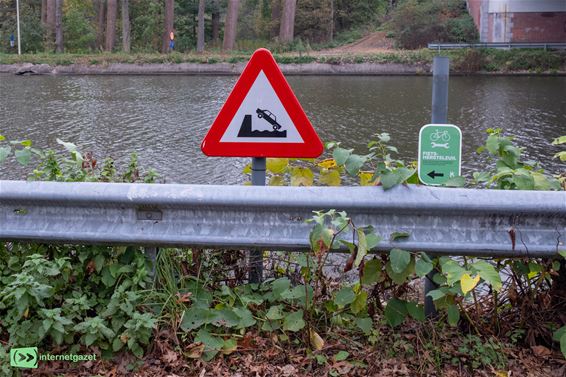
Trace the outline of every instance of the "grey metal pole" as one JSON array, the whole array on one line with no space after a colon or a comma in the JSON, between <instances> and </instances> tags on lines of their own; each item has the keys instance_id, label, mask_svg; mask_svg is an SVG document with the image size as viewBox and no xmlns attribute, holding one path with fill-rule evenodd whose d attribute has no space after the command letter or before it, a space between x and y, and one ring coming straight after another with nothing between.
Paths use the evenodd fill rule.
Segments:
<instances>
[{"instance_id":1,"label":"grey metal pole","mask_svg":"<svg viewBox=\"0 0 566 377\"><path fill-rule=\"evenodd\" d=\"M448 98L449 68L449 57L435 56L433 62L433 76L432 99L432 107L431 124L447 124ZM438 285L434 283L433 278L435 273L433 269L424 279L424 285L425 317L431 317L436 316L437 313L432 298L426 295L431 291L438 288Z\"/></svg>"},{"instance_id":2,"label":"grey metal pole","mask_svg":"<svg viewBox=\"0 0 566 377\"><path fill-rule=\"evenodd\" d=\"M16 4L17 22L17 37L18 51L18 55L21 55L21 51L20 32L20 19L19 4L19 0L16 0Z\"/></svg>"},{"instance_id":3,"label":"grey metal pole","mask_svg":"<svg viewBox=\"0 0 566 377\"><path fill-rule=\"evenodd\" d=\"M435 56L433 62L433 77L432 100L432 111L431 124L443 124L447 122L448 100L449 63L449 57Z\"/></svg>"},{"instance_id":4,"label":"grey metal pole","mask_svg":"<svg viewBox=\"0 0 566 377\"><path fill-rule=\"evenodd\" d=\"M252 283L258 283L262 281L263 277L263 252L260 250L251 250L250 253L250 262L249 281ZM257 186L265 186L266 178L266 158L252 158L252 185Z\"/></svg>"}]
</instances>

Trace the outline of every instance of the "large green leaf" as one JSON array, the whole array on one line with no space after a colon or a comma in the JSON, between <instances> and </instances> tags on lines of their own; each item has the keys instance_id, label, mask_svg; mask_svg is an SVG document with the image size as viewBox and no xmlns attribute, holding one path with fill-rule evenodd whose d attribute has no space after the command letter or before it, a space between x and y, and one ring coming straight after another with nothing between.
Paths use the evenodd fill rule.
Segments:
<instances>
[{"instance_id":1,"label":"large green leaf","mask_svg":"<svg viewBox=\"0 0 566 377\"><path fill-rule=\"evenodd\" d=\"M416 320L421 322L425 320L425 317L424 306L416 303L417 302L406 302L406 304L407 310L410 316Z\"/></svg>"},{"instance_id":2,"label":"large green leaf","mask_svg":"<svg viewBox=\"0 0 566 377\"><path fill-rule=\"evenodd\" d=\"M31 150L28 148L23 148L25 149L20 149L15 151L15 155L17 162L24 166L29 164L31 156Z\"/></svg>"},{"instance_id":3,"label":"large green leaf","mask_svg":"<svg viewBox=\"0 0 566 377\"><path fill-rule=\"evenodd\" d=\"M450 326L455 326L458 324L460 317L460 313L459 308L455 305L449 305L447 311L448 315L447 319Z\"/></svg>"},{"instance_id":4,"label":"large green leaf","mask_svg":"<svg viewBox=\"0 0 566 377\"><path fill-rule=\"evenodd\" d=\"M370 285L378 282L381 276L382 264L380 260L376 258L374 258L365 263L364 266L361 282L364 285Z\"/></svg>"},{"instance_id":5,"label":"large green leaf","mask_svg":"<svg viewBox=\"0 0 566 377\"><path fill-rule=\"evenodd\" d=\"M199 328L204 325L212 322L215 318L215 314L213 309L208 309L196 307L193 306L185 311L183 317L180 327L185 331L190 331Z\"/></svg>"},{"instance_id":6,"label":"large green leaf","mask_svg":"<svg viewBox=\"0 0 566 377\"><path fill-rule=\"evenodd\" d=\"M362 229L358 229L357 231L358 239L358 249L354 263L354 264L357 268L366 255L368 250L366 236Z\"/></svg>"},{"instance_id":7,"label":"large green leaf","mask_svg":"<svg viewBox=\"0 0 566 377\"><path fill-rule=\"evenodd\" d=\"M353 154L349 156L344 165L347 173L352 176L357 176L361 168L366 161L366 158L367 157Z\"/></svg>"},{"instance_id":8,"label":"large green leaf","mask_svg":"<svg viewBox=\"0 0 566 377\"><path fill-rule=\"evenodd\" d=\"M345 149L338 147L336 147L333 152L333 157L334 159L338 165L343 165L351 154L352 154L353 150L354 149Z\"/></svg>"},{"instance_id":9,"label":"large green leaf","mask_svg":"<svg viewBox=\"0 0 566 377\"><path fill-rule=\"evenodd\" d=\"M407 315L407 310L405 301L395 298L389 300L386 306L384 313L385 318L387 322L390 326L395 327L401 324L405 319Z\"/></svg>"},{"instance_id":10,"label":"large green leaf","mask_svg":"<svg viewBox=\"0 0 566 377\"><path fill-rule=\"evenodd\" d=\"M390 255L391 267L393 271L398 274L402 273L406 269L409 264L411 260L411 254L407 251L395 248L390 251Z\"/></svg>"},{"instance_id":11,"label":"large green leaf","mask_svg":"<svg viewBox=\"0 0 566 377\"><path fill-rule=\"evenodd\" d=\"M363 318L356 318L355 321L356 325L362 330L365 335L369 335L371 334L371 330L373 326L373 322L371 318L367 317Z\"/></svg>"},{"instance_id":12,"label":"large green leaf","mask_svg":"<svg viewBox=\"0 0 566 377\"><path fill-rule=\"evenodd\" d=\"M479 260L471 265L471 267L479 274L482 279L492 286L495 291L500 291L502 287L502 283L501 278L498 272L493 265L483 260Z\"/></svg>"},{"instance_id":13,"label":"large green leaf","mask_svg":"<svg viewBox=\"0 0 566 377\"><path fill-rule=\"evenodd\" d=\"M518 174L513 176L512 181L516 186L518 190L533 190L535 187L535 182L533 176L529 175Z\"/></svg>"},{"instance_id":14,"label":"large green leaf","mask_svg":"<svg viewBox=\"0 0 566 377\"><path fill-rule=\"evenodd\" d=\"M284 318L283 306L281 305L277 305L275 306L271 306L266 314L266 317L271 320L279 320Z\"/></svg>"},{"instance_id":15,"label":"large green leaf","mask_svg":"<svg viewBox=\"0 0 566 377\"><path fill-rule=\"evenodd\" d=\"M354 301L356 296L351 287L342 287L337 293L334 301L338 305L343 307L353 302Z\"/></svg>"},{"instance_id":16,"label":"large green leaf","mask_svg":"<svg viewBox=\"0 0 566 377\"><path fill-rule=\"evenodd\" d=\"M394 272L391 266L391 260L386 264L385 269L388 275L394 283L399 285L406 282L408 277L414 273L415 265L414 258L411 258L410 262L407 266L405 270L400 273Z\"/></svg>"},{"instance_id":17,"label":"large green leaf","mask_svg":"<svg viewBox=\"0 0 566 377\"><path fill-rule=\"evenodd\" d=\"M385 173L381 178L381 183L385 191L403 182L411 177L415 172L415 170L402 167L390 172Z\"/></svg>"},{"instance_id":18,"label":"large green leaf","mask_svg":"<svg viewBox=\"0 0 566 377\"><path fill-rule=\"evenodd\" d=\"M305 327L305 323L303 317L303 310L299 310L299 311L294 312L287 315L284 319L283 328L285 331L289 331L296 332L304 328Z\"/></svg>"},{"instance_id":19,"label":"large green leaf","mask_svg":"<svg viewBox=\"0 0 566 377\"><path fill-rule=\"evenodd\" d=\"M448 285L452 285L460 280L463 274L467 273L467 270L462 267L455 261L447 257L443 257L439 259L442 273L446 275Z\"/></svg>"},{"instance_id":20,"label":"large green leaf","mask_svg":"<svg viewBox=\"0 0 566 377\"><path fill-rule=\"evenodd\" d=\"M495 155L498 153L499 149L499 137L496 135L489 135L486 142L486 147L489 152Z\"/></svg>"},{"instance_id":21,"label":"large green leaf","mask_svg":"<svg viewBox=\"0 0 566 377\"><path fill-rule=\"evenodd\" d=\"M433 269L433 265L428 257L423 253L421 253L421 257L416 260L415 269L417 276L421 277L421 278L427 275Z\"/></svg>"},{"instance_id":22,"label":"large green leaf","mask_svg":"<svg viewBox=\"0 0 566 377\"><path fill-rule=\"evenodd\" d=\"M4 147L0 147L0 163L2 163L11 153L11 148L8 146Z\"/></svg>"},{"instance_id":23,"label":"large green leaf","mask_svg":"<svg viewBox=\"0 0 566 377\"><path fill-rule=\"evenodd\" d=\"M367 292L363 290L361 290L355 297L355 298L351 305L351 309L352 313L357 314L362 312L366 309L367 305Z\"/></svg>"}]
</instances>

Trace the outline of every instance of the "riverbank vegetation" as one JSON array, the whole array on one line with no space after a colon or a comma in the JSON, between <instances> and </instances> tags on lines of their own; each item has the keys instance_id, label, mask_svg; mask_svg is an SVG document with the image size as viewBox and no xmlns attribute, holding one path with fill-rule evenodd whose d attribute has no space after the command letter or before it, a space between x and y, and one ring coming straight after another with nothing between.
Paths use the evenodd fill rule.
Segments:
<instances>
[{"instance_id":1,"label":"riverbank vegetation","mask_svg":"<svg viewBox=\"0 0 566 377\"><path fill-rule=\"evenodd\" d=\"M18 57L16 47L10 47L9 40L15 32L15 9L12 0L0 0L0 65L25 63L57 65L158 64L197 63L209 64L245 62L256 48L265 47L274 52L279 63L297 64L306 63L350 64L369 63L378 64L391 63L420 66L415 73L428 72L434 53L423 48L430 42L477 42L478 35L464 0L360 0L352 1L330 0L311 0L298 2L285 0L198 1L176 2L169 0L75 1L58 2L54 0L24 2L21 6L22 55ZM566 53L545 51L503 51L482 49L441 52L452 58L452 71L460 73L487 72L502 72L558 73L566 71ZM171 33L175 41L171 46Z\"/></svg>"},{"instance_id":2,"label":"riverbank vegetation","mask_svg":"<svg viewBox=\"0 0 566 377\"><path fill-rule=\"evenodd\" d=\"M247 62L252 51L233 52L229 54L218 51L212 51L204 54L186 53L157 54L141 53L49 54L25 54L20 56L12 54L0 54L0 65L46 64L52 67L73 65L82 66L107 66L111 64L129 64L133 65L150 64L170 64L191 63L208 64L227 63L234 64ZM481 72L490 73L529 73L536 74L545 73L554 74L566 72L566 53L537 50L503 50L481 49L443 51L442 55L451 58L451 69L452 73L469 74ZM303 64L314 63L340 65L347 64L399 64L416 67L416 73L426 74L430 69L435 52L427 49L418 50L394 50L374 52L323 52L311 51L274 53L276 61L281 64Z\"/></svg>"},{"instance_id":3,"label":"riverbank vegetation","mask_svg":"<svg viewBox=\"0 0 566 377\"><path fill-rule=\"evenodd\" d=\"M316 49L332 47L353 42L367 33L378 29L389 32L401 48L422 48L429 42L472 42L477 40L477 33L464 0L421 1L411 0L308 0L298 2L294 0L257 0L203 1L144 0L78 1L37 0L21 3L21 40L24 53L54 52L83 53L120 51L142 53L155 52L168 53L174 51L184 52L195 51L201 53L206 50L220 48L225 51L255 49L261 46L274 46L278 49L297 50L303 45ZM13 0L0 0L0 51L5 53L17 51L9 45L10 36L16 34L15 5Z\"/></svg>"},{"instance_id":4,"label":"riverbank vegetation","mask_svg":"<svg viewBox=\"0 0 566 377\"><path fill-rule=\"evenodd\" d=\"M62 362L40 362L40 372L47 375L129 374L148 375L314 375L449 376L496 375L562 376L566 368L566 338L564 260L566 251L559 248L555 259L517 258L499 259L431 257L402 250L402 245L380 255L370 252L384 237L394 242L411 236L406 232L383 234L346 213L333 210L312 214L309 253L266 253L266 280L261 284L249 284L246 279L248 268L245 250L161 249L154 268L142 248L11 243L0 242L0 358L5 361L10 347L37 345L43 353L95 353L103 358L95 362L79 365ZM359 155L340 143L328 143L325 155L317 160L268 159L270 184L311 185L338 185L345 181L388 188L401 184L418 183L414 163L395 159L396 150L387 134L380 134L368 144L368 153ZM90 153L81 153L74 144L59 141L64 153L36 150L29 139L9 142L0 137L0 162L35 166L29 179L59 181L156 182L156 172L141 170L134 155L128 165L120 168L110 158L100 162ZM451 180L448 185L498 189L566 190L566 172L545 172L538 162L525 159L522 149L500 130L488 130L486 142L477 152L490 155L490 165L472 175ZM437 318L425 319L421 279L431 272L438 288L429 293L439 313ZM560 145L566 143L564 136L554 139L556 158L563 158ZM329 255L340 244L350 250L346 255ZM0 366L3 376L17 373L3 361ZM515 239L510 229L510 244Z\"/></svg>"}]
</instances>

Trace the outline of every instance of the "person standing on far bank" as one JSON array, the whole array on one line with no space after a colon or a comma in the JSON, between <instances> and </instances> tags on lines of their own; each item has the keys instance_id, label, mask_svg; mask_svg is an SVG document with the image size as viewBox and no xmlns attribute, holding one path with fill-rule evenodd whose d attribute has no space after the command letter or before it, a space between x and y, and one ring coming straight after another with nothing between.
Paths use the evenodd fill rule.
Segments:
<instances>
[{"instance_id":1,"label":"person standing on far bank","mask_svg":"<svg viewBox=\"0 0 566 377\"><path fill-rule=\"evenodd\" d=\"M169 49L171 53L174 49L175 44L174 37L174 33L175 32L171 31L169 37L170 35L170 38Z\"/></svg>"},{"instance_id":2,"label":"person standing on far bank","mask_svg":"<svg viewBox=\"0 0 566 377\"><path fill-rule=\"evenodd\" d=\"M15 38L13 33L11 33L10 38L10 47L13 48L14 48L15 44Z\"/></svg>"}]
</instances>

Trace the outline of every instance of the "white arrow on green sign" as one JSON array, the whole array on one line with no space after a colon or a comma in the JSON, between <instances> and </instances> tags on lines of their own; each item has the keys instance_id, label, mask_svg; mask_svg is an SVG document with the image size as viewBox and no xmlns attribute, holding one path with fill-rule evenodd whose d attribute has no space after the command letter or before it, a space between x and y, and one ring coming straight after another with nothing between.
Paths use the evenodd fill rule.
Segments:
<instances>
[{"instance_id":1,"label":"white arrow on green sign","mask_svg":"<svg viewBox=\"0 0 566 377\"><path fill-rule=\"evenodd\" d=\"M461 169L461 142L462 136L461 131L456 125L440 124L429 124L422 127L419 134L418 176L421 182L427 185L441 185L451 178L460 177Z\"/></svg>"}]
</instances>

